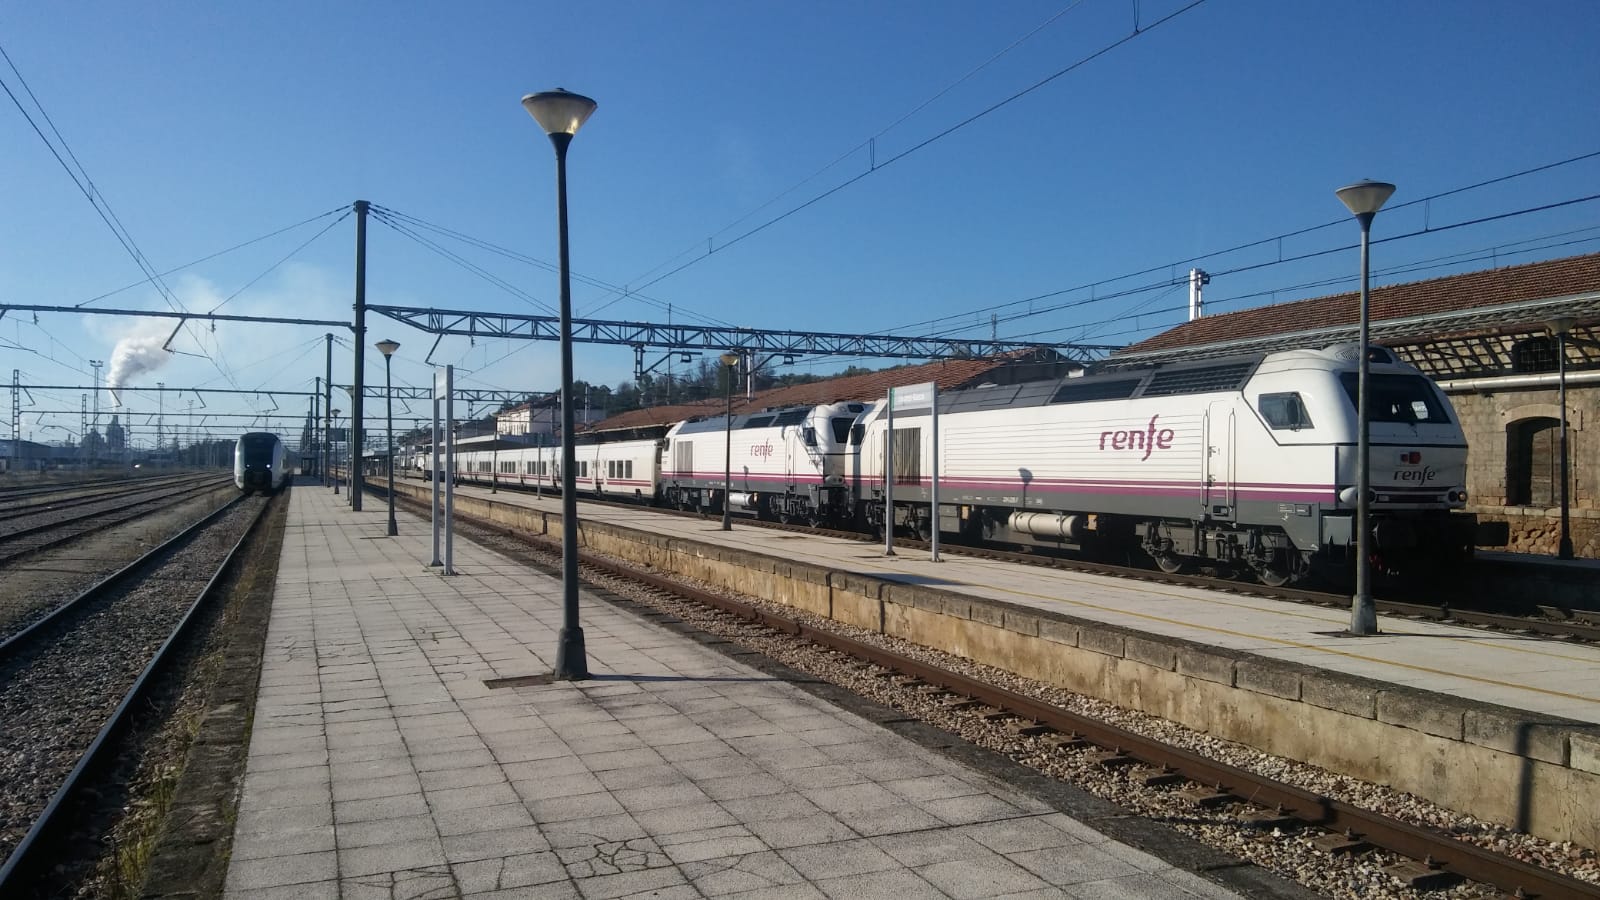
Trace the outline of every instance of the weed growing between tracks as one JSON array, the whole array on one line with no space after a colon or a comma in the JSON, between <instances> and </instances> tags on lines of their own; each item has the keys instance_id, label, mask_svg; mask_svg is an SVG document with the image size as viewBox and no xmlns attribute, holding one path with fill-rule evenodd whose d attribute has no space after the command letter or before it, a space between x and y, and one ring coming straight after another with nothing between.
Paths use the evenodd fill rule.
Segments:
<instances>
[{"instance_id":1,"label":"weed growing between tracks","mask_svg":"<svg viewBox=\"0 0 1600 900\"><path fill-rule=\"evenodd\" d=\"M73 861L58 868L61 883L49 896L125 900L148 896L146 883L174 809L184 794L187 755L201 733L220 686L227 684L228 661L239 652L259 654L265 635L265 611L270 609L288 508L288 495L282 495L225 586L227 601L204 610L195 639L162 677L162 684L124 742L117 763L95 784L96 803L79 807L75 815ZM216 855L209 869L217 876L209 894L220 895L228 842L224 839L191 851ZM234 783L243 777L243 754L239 754ZM211 798L231 808L234 796ZM196 894L207 895L204 886L195 884ZM231 832L231 815L221 824ZM246 690L253 703L254 683Z\"/></svg>"}]
</instances>

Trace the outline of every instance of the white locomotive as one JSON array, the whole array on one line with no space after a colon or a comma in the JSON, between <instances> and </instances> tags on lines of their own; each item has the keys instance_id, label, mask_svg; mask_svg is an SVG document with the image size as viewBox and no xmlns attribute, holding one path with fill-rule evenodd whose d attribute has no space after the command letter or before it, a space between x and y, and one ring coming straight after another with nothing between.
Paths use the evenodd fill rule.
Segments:
<instances>
[{"instance_id":1,"label":"white locomotive","mask_svg":"<svg viewBox=\"0 0 1600 900\"><path fill-rule=\"evenodd\" d=\"M939 511L931 509L933 464L929 412L894 417L894 528L925 537L935 528L967 538L1072 546L1109 559L1145 553L1168 571L1196 563L1251 571L1265 583L1280 584L1321 569L1337 577L1353 560L1357 471L1357 347L1341 345L1321 350L1297 350L954 391L939 395ZM888 422L885 403L840 402L678 422L660 436L607 442L579 439L575 478L578 491L702 511L736 510L763 518L880 530L886 523L884 469ZM1455 564L1472 553L1475 523L1465 507L1466 441L1452 407L1437 386L1382 347L1371 347L1370 485L1374 562L1381 573ZM457 479L559 490L559 447L457 453Z\"/></svg>"},{"instance_id":2,"label":"white locomotive","mask_svg":"<svg viewBox=\"0 0 1600 900\"><path fill-rule=\"evenodd\" d=\"M1098 549L1110 557L1138 547L1169 572L1195 561L1248 569L1270 584L1283 584L1319 567L1339 573L1353 555L1357 476L1357 348L1346 344L1323 350L1299 350L948 393L939 399L939 528L971 537L1072 544ZM1466 504L1466 439L1452 408L1437 386L1382 347L1371 347L1369 382L1371 510L1377 570L1403 570L1420 560L1447 564L1472 554L1473 517L1451 513ZM924 535L932 529L929 415L894 419L895 525ZM865 418L859 489L863 513L881 528L886 417L876 409Z\"/></svg>"}]
</instances>

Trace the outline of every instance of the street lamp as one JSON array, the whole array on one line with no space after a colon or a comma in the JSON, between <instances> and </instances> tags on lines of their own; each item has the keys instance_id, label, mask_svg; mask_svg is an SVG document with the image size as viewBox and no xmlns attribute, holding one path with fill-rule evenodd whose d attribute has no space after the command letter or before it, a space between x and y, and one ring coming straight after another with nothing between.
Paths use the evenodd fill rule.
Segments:
<instances>
[{"instance_id":1,"label":"street lamp","mask_svg":"<svg viewBox=\"0 0 1600 900\"><path fill-rule=\"evenodd\" d=\"M1570 560L1575 556L1569 528L1569 490L1568 421L1565 372L1566 338L1576 323L1573 317L1557 317L1546 323L1546 327L1557 339L1558 383L1560 414L1559 455L1559 474L1561 486L1560 501L1560 532L1557 555L1559 559Z\"/></svg>"},{"instance_id":2,"label":"street lamp","mask_svg":"<svg viewBox=\"0 0 1600 900\"><path fill-rule=\"evenodd\" d=\"M720 360L724 367L726 407L725 432L725 473L722 524L722 530L727 531L731 530L731 394L735 366L739 359L738 354L731 350L721 354Z\"/></svg>"},{"instance_id":3,"label":"street lamp","mask_svg":"<svg viewBox=\"0 0 1600 900\"><path fill-rule=\"evenodd\" d=\"M558 640L555 677L565 680L579 680L588 678L584 638L578 615L577 533L578 529L575 489L575 459L572 386L573 382L570 282L566 188L566 153L571 140L597 106L592 99L559 89L523 96L521 103L551 139L556 154L560 292L561 409L562 433L561 459L563 542L563 624Z\"/></svg>"},{"instance_id":4,"label":"street lamp","mask_svg":"<svg viewBox=\"0 0 1600 900\"><path fill-rule=\"evenodd\" d=\"M1337 195L1359 222L1361 228L1360 309L1358 378L1358 433L1356 551L1357 556L1356 589L1353 597L1349 634L1357 636L1377 634L1376 617L1370 583L1370 517L1369 366L1369 255L1370 228L1375 215L1395 190L1394 184L1364 180L1337 190Z\"/></svg>"},{"instance_id":5,"label":"street lamp","mask_svg":"<svg viewBox=\"0 0 1600 900\"><path fill-rule=\"evenodd\" d=\"M387 532L388 536L397 536L397 525L395 513L394 452L394 445L392 429L392 391L391 360L393 353L401 347L398 342L386 339L376 343L376 348L384 355L386 376L386 408L388 476L387 490L388 498L388 515Z\"/></svg>"},{"instance_id":6,"label":"street lamp","mask_svg":"<svg viewBox=\"0 0 1600 900\"><path fill-rule=\"evenodd\" d=\"M339 495L339 479L337 471L331 472L333 484L333 494ZM335 428L341 411L335 408L330 410L330 418ZM329 457L333 465L329 467L334 469L339 461L332 449L330 440L330 450Z\"/></svg>"}]
</instances>

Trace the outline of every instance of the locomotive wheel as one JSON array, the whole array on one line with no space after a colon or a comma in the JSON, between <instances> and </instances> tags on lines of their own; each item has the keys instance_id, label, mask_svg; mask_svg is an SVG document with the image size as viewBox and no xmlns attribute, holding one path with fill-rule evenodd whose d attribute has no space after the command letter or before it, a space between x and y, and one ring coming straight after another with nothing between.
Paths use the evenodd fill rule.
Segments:
<instances>
[{"instance_id":1,"label":"locomotive wheel","mask_svg":"<svg viewBox=\"0 0 1600 900\"><path fill-rule=\"evenodd\" d=\"M1293 580L1293 576L1290 570L1289 561L1283 550L1273 551L1271 558L1256 567L1255 574L1262 583L1271 587L1281 587Z\"/></svg>"},{"instance_id":2,"label":"locomotive wheel","mask_svg":"<svg viewBox=\"0 0 1600 900\"><path fill-rule=\"evenodd\" d=\"M1186 561L1183 557L1167 552L1159 552L1152 555L1154 562L1161 571L1167 574L1177 574L1184 568Z\"/></svg>"}]
</instances>

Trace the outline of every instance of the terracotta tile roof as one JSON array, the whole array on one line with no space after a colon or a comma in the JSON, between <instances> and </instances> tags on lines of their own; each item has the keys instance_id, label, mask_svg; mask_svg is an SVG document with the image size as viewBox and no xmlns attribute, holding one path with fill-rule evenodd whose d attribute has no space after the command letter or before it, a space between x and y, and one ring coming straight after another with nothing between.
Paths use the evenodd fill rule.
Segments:
<instances>
[{"instance_id":1,"label":"terracotta tile roof","mask_svg":"<svg viewBox=\"0 0 1600 900\"><path fill-rule=\"evenodd\" d=\"M748 401L737 388L733 398L734 412L845 401L872 401L885 397L889 388L932 381L942 390L950 390L976 383L998 370L1025 363L1026 350L1017 354L977 359L945 360L761 391ZM725 400L717 399L692 404L665 406L631 411L612 416L597 425L597 431L646 427L671 423L698 416L715 416L723 413ZM1053 359L1046 366L1059 365Z\"/></svg>"},{"instance_id":2,"label":"terracotta tile roof","mask_svg":"<svg viewBox=\"0 0 1600 900\"><path fill-rule=\"evenodd\" d=\"M1479 271L1416 282L1375 287L1371 289L1369 319L1375 322L1545 299L1600 290L1600 254L1586 255ZM1125 348L1121 353L1132 354L1357 324L1359 320L1359 293L1355 291L1206 317L1186 323Z\"/></svg>"}]
</instances>

